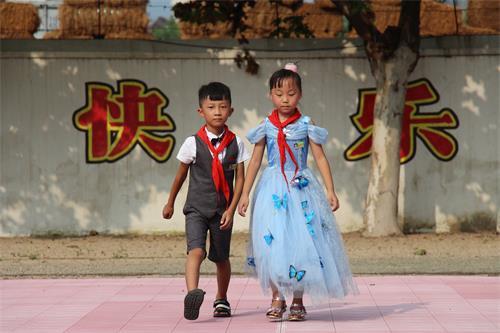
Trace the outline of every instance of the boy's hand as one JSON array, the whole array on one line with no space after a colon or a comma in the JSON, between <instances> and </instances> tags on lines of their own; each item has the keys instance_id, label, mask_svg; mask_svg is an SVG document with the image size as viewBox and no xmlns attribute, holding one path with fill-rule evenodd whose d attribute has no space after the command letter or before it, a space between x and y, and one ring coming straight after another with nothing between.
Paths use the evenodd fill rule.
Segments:
<instances>
[{"instance_id":1,"label":"boy's hand","mask_svg":"<svg viewBox=\"0 0 500 333\"><path fill-rule=\"evenodd\" d=\"M220 229L222 230L226 230L230 228L233 222L234 215L234 211L226 210L223 214L220 223Z\"/></svg>"},{"instance_id":2,"label":"boy's hand","mask_svg":"<svg viewBox=\"0 0 500 333\"><path fill-rule=\"evenodd\" d=\"M170 206L167 202L164 207L163 210L162 215L163 213L163 218L168 219L169 219L173 216L174 210L174 208L171 204Z\"/></svg>"},{"instance_id":3,"label":"boy's hand","mask_svg":"<svg viewBox=\"0 0 500 333\"><path fill-rule=\"evenodd\" d=\"M249 204L249 197L246 195L242 195L239 202L238 207L238 211L239 215L244 217L247 215L245 214Z\"/></svg>"},{"instance_id":4,"label":"boy's hand","mask_svg":"<svg viewBox=\"0 0 500 333\"><path fill-rule=\"evenodd\" d=\"M327 198L333 212L339 209L340 205L339 204L339 200L335 193L336 192L331 192L327 193Z\"/></svg>"}]
</instances>

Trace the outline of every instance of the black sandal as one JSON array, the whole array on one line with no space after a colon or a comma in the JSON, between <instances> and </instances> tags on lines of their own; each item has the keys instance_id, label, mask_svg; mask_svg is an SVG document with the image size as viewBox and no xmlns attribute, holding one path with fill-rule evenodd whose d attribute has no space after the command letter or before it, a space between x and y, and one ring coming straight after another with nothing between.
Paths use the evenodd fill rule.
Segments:
<instances>
[{"instance_id":1,"label":"black sandal","mask_svg":"<svg viewBox=\"0 0 500 333\"><path fill-rule=\"evenodd\" d=\"M214 310L213 316L216 317L231 317L231 310L230 303L226 300L228 299L216 299L213 304Z\"/></svg>"},{"instance_id":2,"label":"black sandal","mask_svg":"<svg viewBox=\"0 0 500 333\"><path fill-rule=\"evenodd\" d=\"M199 310L203 302L204 297L205 293L202 289L194 289L189 291L184 300L184 318L188 320L194 320L198 318L199 314Z\"/></svg>"}]
</instances>

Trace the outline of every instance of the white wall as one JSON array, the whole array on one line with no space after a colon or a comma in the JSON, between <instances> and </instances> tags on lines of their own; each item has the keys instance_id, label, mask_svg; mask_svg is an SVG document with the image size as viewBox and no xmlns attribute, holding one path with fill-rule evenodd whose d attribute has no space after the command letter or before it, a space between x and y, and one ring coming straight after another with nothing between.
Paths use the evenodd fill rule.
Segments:
<instances>
[{"instance_id":1,"label":"white wall","mask_svg":"<svg viewBox=\"0 0 500 333\"><path fill-rule=\"evenodd\" d=\"M82 234L92 230L108 233L182 231L184 227L182 207L187 188L187 183L179 195L173 220L162 220L161 211L178 164L175 156L185 137L197 131L203 120L197 116L197 90L201 84L217 79L232 87L234 112L228 124L241 137L264 118L272 108L267 96L267 78L288 60L298 61L303 82L302 111L330 131L330 140L325 146L342 206L337 217L343 231L355 231L362 227L363 204L367 185L368 159L355 162L346 162L342 153L359 135L348 117L356 111L358 89L374 87L367 61L361 49L343 48L338 41L255 41L250 45L258 50L256 56L261 66L259 75L251 76L236 67L231 59L235 52L130 41L1 41L0 179L0 236L53 233ZM490 219L498 223L500 142L498 128L500 122L498 84L500 67L499 62L498 36L424 39L421 59L411 79L428 78L441 96L438 103L421 108L421 112L435 112L445 108L451 108L459 117L460 127L449 131L459 142L459 153L449 162L439 161L418 139L416 157L401 168L401 216L413 228L428 226L442 232L456 230L464 220ZM116 89L116 81L128 78L141 80L151 88L158 88L169 98L169 106L164 110L174 119L176 144L172 157L165 163L157 163L138 146L126 157L114 163L88 164L85 157L85 133L77 130L72 123L73 113L85 104L85 83L91 81L107 83ZM237 217L235 230L247 230L247 221ZM217 42L221 46L232 46L231 42ZM214 41L198 42L207 45Z\"/></svg>"}]
</instances>

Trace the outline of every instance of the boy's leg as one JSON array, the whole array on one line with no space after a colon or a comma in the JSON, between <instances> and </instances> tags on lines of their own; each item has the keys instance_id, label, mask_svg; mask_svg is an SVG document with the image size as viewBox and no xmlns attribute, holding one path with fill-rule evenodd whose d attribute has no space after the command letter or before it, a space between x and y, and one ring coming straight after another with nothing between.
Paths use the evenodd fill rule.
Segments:
<instances>
[{"instance_id":1,"label":"boy's leg","mask_svg":"<svg viewBox=\"0 0 500 333\"><path fill-rule=\"evenodd\" d=\"M221 262L216 262L217 272L217 281L218 287L217 292L216 299L227 299L227 292L230 280L231 274L231 269L230 260L228 259Z\"/></svg>"},{"instance_id":2,"label":"boy's leg","mask_svg":"<svg viewBox=\"0 0 500 333\"><path fill-rule=\"evenodd\" d=\"M218 299L224 299L226 296L230 280L231 271L231 267L229 259L230 251L230 246L232 230L232 226L229 230L220 230L220 224L221 216L217 215L209 221L210 237L210 247L208 255L208 259L215 263L217 267L217 273L218 291L216 297Z\"/></svg>"},{"instance_id":3,"label":"boy's leg","mask_svg":"<svg viewBox=\"0 0 500 333\"><path fill-rule=\"evenodd\" d=\"M195 248L190 250L188 254L185 266L185 277L187 289L189 291L198 288L200 272L200 267L202 262L205 258L206 254L204 249L200 248Z\"/></svg>"},{"instance_id":4,"label":"boy's leg","mask_svg":"<svg viewBox=\"0 0 500 333\"><path fill-rule=\"evenodd\" d=\"M214 303L214 317L231 317L231 309L230 304L227 299L227 292L230 280L231 272L231 268L229 259L220 262L216 262L217 272L217 292Z\"/></svg>"},{"instance_id":5,"label":"boy's leg","mask_svg":"<svg viewBox=\"0 0 500 333\"><path fill-rule=\"evenodd\" d=\"M189 320L194 320L198 318L199 314L199 310L203 301L205 292L198 288L200 271L200 267L202 262L206 256L205 246L208 227L207 219L195 212L186 214L186 233L187 249L188 253L185 268L185 279L188 292L184 300L184 317Z\"/></svg>"},{"instance_id":6,"label":"boy's leg","mask_svg":"<svg viewBox=\"0 0 500 333\"><path fill-rule=\"evenodd\" d=\"M206 256L206 240L208 229L208 220L203 216L194 211L186 213L186 223L185 227L187 247L187 257L185 267L185 274L186 284L188 291L198 288L200 267L202 262Z\"/></svg>"},{"instance_id":7,"label":"boy's leg","mask_svg":"<svg viewBox=\"0 0 500 333\"><path fill-rule=\"evenodd\" d=\"M217 279L218 287L216 297L214 304L214 317L231 317L231 310L229 302L227 300L227 292L231 275L231 267L229 257L232 228L225 230L220 230L220 222L221 216L216 215L209 223L210 233L210 248L208 258L216 264L217 270Z\"/></svg>"}]
</instances>

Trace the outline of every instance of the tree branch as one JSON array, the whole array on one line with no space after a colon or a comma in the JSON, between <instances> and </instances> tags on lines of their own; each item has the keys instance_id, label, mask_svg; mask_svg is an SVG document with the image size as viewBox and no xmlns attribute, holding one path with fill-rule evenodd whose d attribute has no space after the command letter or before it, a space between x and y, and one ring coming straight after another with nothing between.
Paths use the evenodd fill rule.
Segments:
<instances>
[{"instance_id":1,"label":"tree branch","mask_svg":"<svg viewBox=\"0 0 500 333\"><path fill-rule=\"evenodd\" d=\"M365 44L376 43L382 40L382 36L374 24L374 14L366 2L362 1L336 0L330 0L343 15L347 17L350 23L356 31L359 36L364 40Z\"/></svg>"},{"instance_id":2,"label":"tree branch","mask_svg":"<svg viewBox=\"0 0 500 333\"><path fill-rule=\"evenodd\" d=\"M414 52L418 54L419 50L420 38L420 10L421 0L402 0L401 3L401 8L399 22L398 26L401 29L400 42L407 44Z\"/></svg>"}]
</instances>

